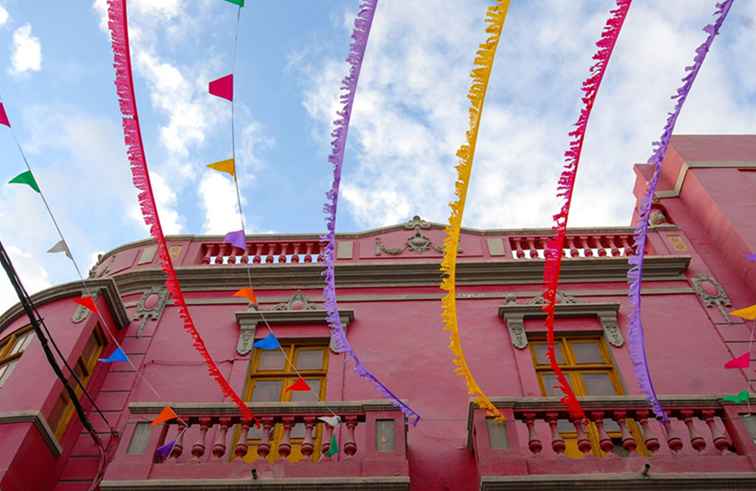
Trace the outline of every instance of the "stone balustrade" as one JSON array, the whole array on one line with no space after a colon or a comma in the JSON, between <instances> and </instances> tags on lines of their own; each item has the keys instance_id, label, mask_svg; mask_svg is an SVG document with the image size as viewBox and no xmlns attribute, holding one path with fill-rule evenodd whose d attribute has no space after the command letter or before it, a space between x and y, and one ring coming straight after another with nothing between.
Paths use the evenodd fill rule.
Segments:
<instances>
[{"instance_id":1,"label":"stone balustrade","mask_svg":"<svg viewBox=\"0 0 756 491\"><path fill-rule=\"evenodd\" d=\"M598 257L625 257L633 254L634 242L632 231L624 233L606 233L598 232L582 234L569 233L566 238L565 247L563 251L563 257L568 259ZM508 237L513 259L544 259L544 250L552 235L514 235Z\"/></svg>"},{"instance_id":2,"label":"stone balustrade","mask_svg":"<svg viewBox=\"0 0 756 491\"><path fill-rule=\"evenodd\" d=\"M247 242L245 251L221 241L204 243L200 246L202 252L201 263L206 265L267 264L296 264L317 263L322 262L322 245L318 240L286 241L256 241Z\"/></svg>"}]
</instances>

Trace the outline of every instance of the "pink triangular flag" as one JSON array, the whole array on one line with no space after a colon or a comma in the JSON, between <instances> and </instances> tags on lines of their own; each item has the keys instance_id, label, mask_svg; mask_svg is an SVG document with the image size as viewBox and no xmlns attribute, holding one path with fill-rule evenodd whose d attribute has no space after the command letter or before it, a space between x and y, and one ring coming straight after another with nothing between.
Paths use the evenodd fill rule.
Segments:
<instances>
[{"instance_id":1,"label":"pink triangular flag","mask_svg":"<svg viewBox=\"0 0 756 491\"><path fill-rule=\"evenodd\" d=\"M91 296L83 296L77 299L74 299L74 302L79 305L94 313L98 312L97 311L96 306Z\"/></svg>"},{"instance_id":2,"label":"pink triangular flag","mask_svg":"<svg viewBox=\"0 0 756 491\"><path fill-rule=\"evenodd\" d=\"M0 104L0 124L6 125L7 127L11 126L7 115L3 104L1 102Z\"/></svg>"},{"instance_id":3,"label":"pink triangular flag","mask_svg":"<svg viewBox=\"0 0 756 491\"><path fill-rule=\"evenodd\" d=\"M747 352L742 355L734 358L727 362L724 366L726 368L748 368L750 361L750 353Z\"/></svg>"},{"instance_id":4,"label":"pink triangular flag","mask_svg":"<svg viewBox=\"0 0 756 491\"><path fill-rule=\"evenodd\" d=\"M233 74L230 74L210 82L209 85L209 94L226 99L233 102Z\"/></svg>"}]
</instances>

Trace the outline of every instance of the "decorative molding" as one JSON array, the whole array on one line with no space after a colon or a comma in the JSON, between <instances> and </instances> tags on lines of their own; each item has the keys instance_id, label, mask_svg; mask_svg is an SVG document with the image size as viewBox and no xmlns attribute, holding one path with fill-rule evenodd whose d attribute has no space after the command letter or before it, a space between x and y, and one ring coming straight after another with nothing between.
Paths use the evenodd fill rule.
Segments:
<instances>
[{"instance_id":1,"label":"decorative molding","mask_svg":"<svg viewBox=\"0 0 756 491\"><path fill-rule=\"evenodd\" d=\"M573 296L571 296L561 291L556 291L556 304L573 304L578 303L577 299ZM547 303L544 297L544 294L540 294L530 299L526 304L531 305L544 305Z\"/></svg>"},{"instance_id":2,"label":"decorative molding","mask_svg":"<svg viewBox=\"0 0 756 491\"><path fill-rule=\"evenodd\" d=\"M236 313L237 322L240 328L240 333L237 345L237 353L243 356L250 354L253 348L256 329L257 325L263 321L263 315L268 324L318 324L327 325L327 311L318 309L316 310L271 310L263 311L263 314L256 310L241 312ZM346 329L350 323L354 318L354 310L339 310L342 325ZM332 344L330 349L334 350ZM331 337L331 345L333 340Z\"/></svg>"},{"instance_id":3,"label":"decorative molding","mask_svg":"<svg viewBox=\"0 0 756 491\"><path fill-rule=\"evenodd\" d=\"M261 479L257 480L247 479L198 479L194 478L180 479L119 480L105 480L100 483L100 488L104 490L119 491L168 491L189 490L216 491L248 491L267 490L284 491L288 490L297 491L318 491L326 489L336 491L405 491L409 490L410 480L409 476L376 476L372 477L344 477L290 478Z\"/></svg>"},{"instance_id":4,"label":"decorative molding","mask_svg":"<svg viewBox=\"0 0 756 491\"><path fill-rule=\"evenodd\" d=\"M682 188L686 177L689 170L693 168L745 168L752 169L756 168L756 161L735 161L705 162L692 162L684 161L681 166L673 190L668 190L658 191L654 194L656 199L673 198L679 197Z\"/></svg>"},{"instance_id":5,"label":"decorative molding","mask_svg":"<svg viewBox=\"0 0 756 491\"><path fill-rule=\"evenodd\" d=\"M699 274L691 279L692 286L696 293L707 308L717 307L724 318L730 324L730 317L725 307L731 307L731 300L720 283L714 278L705 274Z\"/></svg>"},{"instance_id":6,"label":"decorative molding","mask_svg":"<svg viewBox=\"0 0 756 491\"><path fill-rule=\"evenodd\" d=\"M126 327L130 322L115 281L111 278L89 279L86 283L90 294L102 292L118 329ZM38 309L47 303L76 296L80 296L84 293L81 282L77 281L56 286L31 295L31 300ZM20 304L16 304L0 316L0 332L6 328L10 323L20 316L25 314Z\"/></svg>"},{"instance_id":7,"label":"decorative molding","mask_svg":"<svg viewBox=\"0 0 756 491\"><path fill-rule=\"evenodd\" d=\"M753 472L731 473L703 473L699 472L679 473L656 472L652 471L648 477L641 476L640 472L630 473L611 473L532 475L519 476L505 475L483 475L480 479L480 491L518 491L527 490L550 491L561 491L565 489L579 489L583 491L623 491L633 489L679 490L688 491L698 490L703 491L735 489L756 489L756 476Z\"/></svg>"},{"instance_id":8,"label":"decorative molding","mask_svg":"<svg viewBox=\"0 0 756 491\"><path fill-rule=\"evenodd\" d=\"M313 401L279 402L246 402L255 415L294 415L333 411L342 414L362 414L369 412L400 411L394 406L387 399L379 399L375 400L347 401ZM132 402L127 405L131 414L148 416L160 413L165 406L169 405L181 416L239 416L239 407L230 402L188 402L152 401L150 402Z\"/></svg>"},{"instance_id":9,"label":"decorative molding","mask_svg":"<svg viewBox=\"0 0 756 491\"><path fill-rule=\"evenodd\" d=\"M32 423L42 437L48 447L55 457L61 456L63 450L57 438L43 415L38 410L26 410L22 411L18 411L0 412L0 426L5 424L22 423L28 422Z\"/></svg>"},{"instance_id":10,"label":"decorative molding","mask_svg":"<svg viewBox=\"0 0 756 491\"><path fill-rule=\"evenodd\" d=\"M85 307L81 305L78 305L71 318L71 323L77 324L82 322L89 318L90 310ZM98 295L96 291L90 294L91 298L96 301Z\"/></svg>"},{"instance_id":11,"label":"decorative molding","mask_svg":"<svg viewBox=\"0 0 756 491\"><path fill-rule=\"evenodd\" d=\"M158 321L164 309L168 299L168 290L164 287L152 287L146 291L137 303L135 315L133 321L141 321L136 331L136 336L139 337L143 332L148 320ZM147 307L147 303L153 297L154 301L151 307Z\"/></svg>"},{"instance_id":12,"label":"decorative molding","mask_svg":"<svg viewBox=\"0 0 756 491\"><path fill-rule=\"evenodd\" d=\"M317 306L310 303L308 298L303 294L301 290L297 290L294 294L292 294L286 302L276 304L270 309L275 311L292 310L318 310Z\"/></svg>"},{"instance_id":13,"label":"decorative molding","mask_svg":"<svg viewBox=\"0 0 756 491\"><path fill-rule=\"evenodd\" d=\"M431 223L426 221L416 215L402 226L407 230L414 230L414 235L411 235L401 247L395 248L385 247L380 236L375 238L375 255L380 257L381 253L393 256L397 256L408 250L413 253L420 254L430 250L443 254L443 245L439 246L435 245L432 240L422 233L421 230L428 230L432 228ZM462 252L460 248L459 252Z\"/></svg>"},{"instance_id":14,"label":"decorative molding","mask_svg":"<svg viewBox=\"0 0 756 491\"><path fill-rule=\"evenodd\" d=\"M598 317L607 341L611 345L615 347L622 347L625 343L619 327L617 318L620 307L620 303L579 303L572 297L568 295L563 295L569 302L556 304L556 317ZM542 303L535 303L543 298L536 297L526 304L506 303L499 307L498 313L500 318L505 321L510 334L513 346L518 349L525 349L528 344L527 335L524 325L525 318L545 318L546 314L542 309Z\"/></svg>"}]
</instances>

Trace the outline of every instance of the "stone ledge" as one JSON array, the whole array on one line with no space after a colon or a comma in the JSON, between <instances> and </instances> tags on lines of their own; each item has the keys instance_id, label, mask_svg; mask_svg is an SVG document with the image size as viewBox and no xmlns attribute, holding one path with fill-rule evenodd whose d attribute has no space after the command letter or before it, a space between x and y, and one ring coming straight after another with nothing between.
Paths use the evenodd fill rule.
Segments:
<instances>
[{"instance_id":1,"label":"stone ledge","mask_svg":"<svg viewBox=\"0 0 756 491\"><path fill-rule=\"evenodd\" d=\"M38 410L26 410L22 411L16 411L0 412L0 425L27 422L31 422L39 432L43 439L54 456L57 457L62 454L62 448L44 416Z\"/></svg>"},{"instance_id":2,"label":"stone ledge","mask_svg":"<svg viewBox=\"0 0 756 491\"><path fill-rule=\"evenodd\" d=\"M176 480L134 480L124 481L106 480L101 482L100 488L104 490L131 491L192 490L217 491L250 491L254 490L299 491L343 490L388 491L404 491L409 490L410 481L409 477L398 476L377 476L366 478L300 478L296 479L288 478L270 480L266 479L198 479Z\"/></svg>"},{"instance_id":3,"label":"stone ledge","mask_svg":"<svg viewBox=\"0 0 756 491\"><path fill-rule=\"evenodd\" d=\"M248 407L257 415L267 415L306 414L314 412L330 412L330 410L344 414L359 414L375 411L401 411L386 400L368 400L364 401L331 401L269 402L249 402ZM201 415L205 416L238 415L239 411L237 406L232 403L142 402L133 402L128 405L130 414L157 415L166 405L170 405L179 415Z\"/></svg>"},{"instance_id":4,"label":"stone ledge","mask_svg":"<svg viewBox=\"0 0 756 491\"><path fill-rule=\"evenodd\" d=\"M537 475L517 476L482 476L480 482L480 491L518 491L522 490L561 491L565 489L579 489L583 491L624 490L650 489L655 490L711 490L756 489L756 473L675 473L653 474L653 468L649 477L643 477L638 473L604 474Z\"/></svg>"}]
</instances>

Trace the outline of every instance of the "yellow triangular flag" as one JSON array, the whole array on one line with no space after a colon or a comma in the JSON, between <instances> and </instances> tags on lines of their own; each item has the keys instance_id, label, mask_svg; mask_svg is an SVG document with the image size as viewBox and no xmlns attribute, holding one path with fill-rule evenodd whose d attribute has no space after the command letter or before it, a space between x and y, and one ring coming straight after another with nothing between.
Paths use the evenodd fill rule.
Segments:
<instances>
[{"instance_id":1,"label":"yellow triangular flag","mask_svg":"<svg viewBox=\"0 0 756 491\"><path fill-rule=\"evenodd\" d=\"M730 312L730 315L742 318L746 320L756 320L756 304L752 305L752 306Z\"/></svg>"},{"instance_id":2,"label":"yellow triangular flag","mask_svg":"<svg viewBox=\"0 0 756 491\"><path fill-rule=\"evenodd\" d=\"M157 425L177 418L178 416L173 409L169 406L165 406L160 413L156 418L152 420L151 425Z\"/></svg>"},{"instance_id":3,"label":"yellow triangular flag","mask_svg":"<svg viewBox=\"0 0 756 491\"><path fill-rule=\"evenodd\" d=\"M208 165L207 167L218 171L227 173L234 176L235 172L235 163L234 159L229 159L227 160L219 161Z\"/></svg>"}]
</instances>

